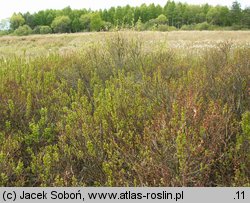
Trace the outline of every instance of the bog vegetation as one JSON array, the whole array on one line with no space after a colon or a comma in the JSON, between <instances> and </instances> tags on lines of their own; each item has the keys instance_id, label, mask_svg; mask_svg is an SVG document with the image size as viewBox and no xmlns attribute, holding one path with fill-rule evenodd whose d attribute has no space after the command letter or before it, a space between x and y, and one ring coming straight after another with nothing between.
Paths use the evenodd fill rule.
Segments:
<instances>
[{"instance_id":1,"label":"bog vegetation","mask_svg":"<svg viewBox=\"0 0 250 203\"><path fill-rule=\"evenodd\" d=\"M198 54L187 49L183 52L169 47L167 43L156 40L148 47L147 42L135 33L112 33L102 41L98 40L73 51L63 52L55 51L30 57L25 50L19 55L0 56L0 186L249 186L250 170L250 47L237 47L230 41L220 42L215 46L200 50ZM23 42L30 38L20 38Z\"/></svg>"},{"instance_id":2,"label":"bog vegetation","mask_svg":"<svg viewBox=\"0 0 250 203\"><path fill-rule=\"evenodd\" d=\"M185 3L177 3L174 1L168 0L164 6L152 4L149 5L143 4L137 7L133 7L128 5L123 7L119 6L101 10L95 11L84 9L71 9L69 6L61 10L51 10L53 9L44 10L31 14L29 12L25 13L14 13L9 20L10 25L10 29L7 28L8 21L1 21L0 26L1 34L27 35L32 34L65 33L68 33L96 31L103 31L127 29L134 29L138 31L148 30L169 31L178 29L185 30L219 30L217 29L231 30L250 29L250 7L241 8L241 4L236 1L233 2L231 7L223 6L212 6L208 4L200 5L192 5Z\"/></svg>"}]
</instances>

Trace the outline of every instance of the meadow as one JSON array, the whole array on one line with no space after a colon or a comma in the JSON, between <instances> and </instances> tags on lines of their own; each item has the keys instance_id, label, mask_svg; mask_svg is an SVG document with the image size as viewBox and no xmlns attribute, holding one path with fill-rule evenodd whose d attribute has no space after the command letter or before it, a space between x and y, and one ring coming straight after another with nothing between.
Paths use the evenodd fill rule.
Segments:
<instances>
[{"instance_id":1,"label":"meadow","mask_svg":"<svg viewBox=\"0 0 250 203\"><path fill-rule=\"evenodd\" d=\"M41 35L21 36L23 37L7 36L0 37L0 186L171 186L246 186L250 187L250 31L199 31L145 32L121 31L112 32Z\"/></svg>"}]
</instances>

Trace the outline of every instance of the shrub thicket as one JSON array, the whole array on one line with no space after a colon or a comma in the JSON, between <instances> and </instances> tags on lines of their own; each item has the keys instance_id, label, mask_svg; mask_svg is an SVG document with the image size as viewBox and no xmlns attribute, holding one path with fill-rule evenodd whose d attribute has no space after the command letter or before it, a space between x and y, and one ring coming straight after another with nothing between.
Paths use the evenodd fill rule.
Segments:
<instances>
[{"instance_id":1,"label":"shrub thicket","mask_svg":"<svg viewBox=\"0 0 250 203\"><path fill-rule=\"evenodd\" d=\"M27 25L22 25L24 26L18 26L20 27L16 29L14 33L15 35L22 36L28 35L32 33L32 29Z\"/></svg>"},{"instance_id":2,"label":"shrub thicket","mask_svg":"<svg viewBox=\"0 0 250 203\"><path fill-rule=\"evenodd\" d=\"M167 48L156 48L149 51L144 49L144 42L118 34L102 44L95 43L78 52L61 55L56 53L34 58L16 57L0 58L0 186L7 186L249 186L250 168L249 158L250 120L250 69L249 65L250 48L234 49L226 42L201 53L199 56L190 54L186 56Z\"/></svg>"},{"instance_id":3,"label":"shrub thicket","mask_svg":"<svg viewBox=\"0 0 250 203\"><path fill-rule=\"evenodd\" d=\"M52 28L51 30L50 26L40 26L40 34L48 34L52 33Z\"/></svg>"}]
</instances>

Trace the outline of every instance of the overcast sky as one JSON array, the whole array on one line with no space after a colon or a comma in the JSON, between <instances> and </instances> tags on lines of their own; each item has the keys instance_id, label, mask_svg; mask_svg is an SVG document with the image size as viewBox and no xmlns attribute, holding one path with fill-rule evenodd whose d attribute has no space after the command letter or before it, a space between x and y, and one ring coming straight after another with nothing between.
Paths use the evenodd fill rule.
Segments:
<instances>
[{"instance_id":1,"label":"overcast sky","mask_svg":"<svg viewBox=\"0 0 250 203\"><path fill-rule=\"evenodd\" d=\"M0 20L11 16L15 12L25 12L29 11L31 13L46 9L61 9L67 6L78 9L83 8L90 8L94 10L102 8L109 8L113 6L123 5L127 5L127 4L135 6L140 5L143 3L147 3L148 4L153 3L162 5L166 5L167 0L0 0ZM230 6L234 0L177 0L175 1L186 2L192 4L201 4L208 3L212 5L217 5L217 4ZM250 6L250 0L237 0L241 3L242 7Z\"/></svg>"}]
</instances>

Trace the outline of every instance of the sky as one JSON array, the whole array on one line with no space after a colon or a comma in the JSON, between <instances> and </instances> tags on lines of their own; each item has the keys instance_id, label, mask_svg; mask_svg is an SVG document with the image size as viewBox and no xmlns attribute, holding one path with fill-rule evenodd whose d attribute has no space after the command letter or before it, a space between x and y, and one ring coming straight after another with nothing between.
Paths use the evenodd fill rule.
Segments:
<instances>
[{"instance_id":1,"label":"sky","mask_svg":"<svg viewBox=\"0 0 250 203\"><path fill-rule=\"evenodd\" d=\"M40 10L49 9L61 9L69 6L74 9L89 8L94 10L106 8L109 8L113 6L123 6L128 4L134 6L140 5L144 3L148 4L153 3L162 5L166 5L167 0L0 0L0 20L6 18L10 17L14 12L22 12L20 13L28 12L32 13L36 12ZM231 6L233 0L174 0L181 2L186 2L190 4L201 4L208 3L211 5L224 5ZM250 0L238 0L241 4L243 8L250 5Z\"/></svg>"}]
</instances>

